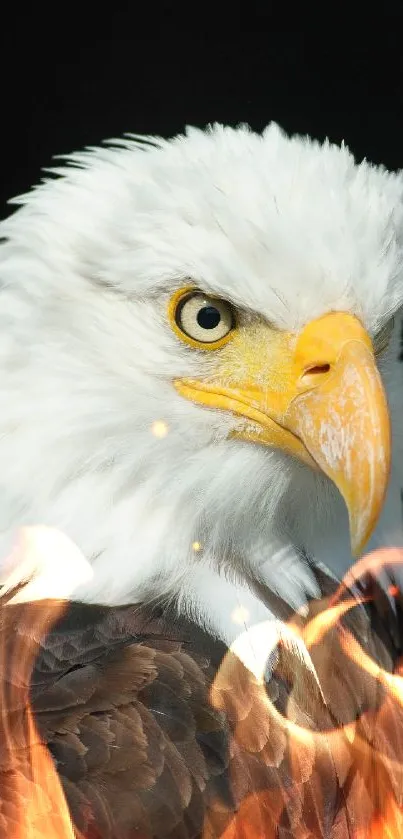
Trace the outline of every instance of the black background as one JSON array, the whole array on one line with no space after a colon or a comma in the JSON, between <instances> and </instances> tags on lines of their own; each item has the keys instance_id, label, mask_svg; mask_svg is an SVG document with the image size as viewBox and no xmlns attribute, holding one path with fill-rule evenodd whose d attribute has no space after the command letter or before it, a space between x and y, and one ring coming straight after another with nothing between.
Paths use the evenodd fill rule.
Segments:
<instances>
[{"instance_id":1,"label":"black background","mask_svg":"<svg viewBox=\"0 0 403 839\"><path fill-rule=\"evenodd\" d=\"M233 124L247 122L258 131L274 118L289 132L307 133L338 142L344 139L358 157L384 163L388 168L403 168L403 2L389 2L376 8L328 2L320 4L239 3L207 5L157 2L153 4L135 1L130 3L76 7L14 6L3 18L0 39L1 148L0 217L8 212L6 199L25 191L41 177L41 168L50 165L52 157L128 132L170 135L182 131L186 123L202 126L215 121Z\"/></svg>"}]
</instances>

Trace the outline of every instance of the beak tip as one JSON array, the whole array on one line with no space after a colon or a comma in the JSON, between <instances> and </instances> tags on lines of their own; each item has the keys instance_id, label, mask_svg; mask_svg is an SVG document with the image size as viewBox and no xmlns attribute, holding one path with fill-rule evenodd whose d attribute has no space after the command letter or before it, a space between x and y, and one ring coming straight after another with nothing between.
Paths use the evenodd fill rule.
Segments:
<instances>
[{"instance_id":1,"label":"beak tip","mask_svg":"<svg viewBox=\"0 0 403 839\"><path fill-rule=\"evenodd\" d=\"M363 540L355 541L351 538L351 553L354 560L358 560L363 553L368 540Z\"/></svg>"},{"instance_id":2,"label":"beak tip","mask_svg":"<svg viewBox=\"0 0 403 839\"><path fill-rule=\"evenodd\" d=\"M365 551L369 541L376 527L377 519L370 522L365 528L359 527L357 522L350 518L350 538L351 552L352 556L356 561Z\"/></svg>"}]
</instances>

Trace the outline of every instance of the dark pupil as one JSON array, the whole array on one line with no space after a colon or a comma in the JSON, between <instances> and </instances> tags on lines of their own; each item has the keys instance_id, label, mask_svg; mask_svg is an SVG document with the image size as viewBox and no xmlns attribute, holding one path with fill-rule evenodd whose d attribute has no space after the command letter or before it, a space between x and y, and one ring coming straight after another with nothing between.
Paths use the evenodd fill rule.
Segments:
<instances>
[{"instance_id":1,"label":"dark pupil","mask_svg":"<svg viewBox=\"0 0 403 839\"><path fill-rule=\"evenodd\" d=\"M197 321L199 326L204 329L213 329L217 327L221 319L220 312L213 306L205 306L198 311L197 317Z\"/></svg>"}]
</instances>

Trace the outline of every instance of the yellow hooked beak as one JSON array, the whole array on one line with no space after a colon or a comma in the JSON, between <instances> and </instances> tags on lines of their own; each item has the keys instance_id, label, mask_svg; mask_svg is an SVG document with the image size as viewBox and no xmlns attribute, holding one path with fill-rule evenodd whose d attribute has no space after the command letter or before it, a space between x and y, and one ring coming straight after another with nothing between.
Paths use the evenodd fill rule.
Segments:
<instances>
[{"instance_id":1,"label":"yellow hooked beak","mask_svg":"<svg viewBox=\"0 0 403 839\"><path fill-rule=\"evenodd\" d=\"M179 379L175 381L176 389L185 397L208 407L232 412L246 420L245 427L234 432L235 437L281 448L315 468L319 467L335 484L344 498L349 514L351 544L354 555L360 553L374 530L384 502L390 467L390 424L386 398L370 338L358 319L346 313L330 313L308 324L299 334L275 332L265 325L240 329L229 344L221 350L217 374L207 380Z\"/></svg>"}]
</instances>

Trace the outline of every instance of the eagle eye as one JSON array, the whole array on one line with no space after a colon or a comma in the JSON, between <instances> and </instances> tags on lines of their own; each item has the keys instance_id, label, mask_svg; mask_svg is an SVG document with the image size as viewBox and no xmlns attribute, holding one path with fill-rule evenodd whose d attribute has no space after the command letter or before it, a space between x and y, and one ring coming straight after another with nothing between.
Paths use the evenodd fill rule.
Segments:
<instances>
[{"instance_id":1,"label":"eagle eye","mask_svg":"<svg viewBox=\"0 0 403 839\"><path fill-rule=\"evenodd\" d=\"M183 289L171 298L169 308L170 322L177 335L184 341L194 347L204 349L217 349L227 343L235 327L235 315L233 306L226 301L206 294L198 290L192 289Z\"/></svg>"}]
</instances>

